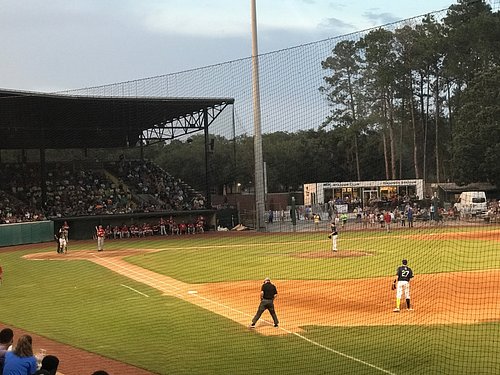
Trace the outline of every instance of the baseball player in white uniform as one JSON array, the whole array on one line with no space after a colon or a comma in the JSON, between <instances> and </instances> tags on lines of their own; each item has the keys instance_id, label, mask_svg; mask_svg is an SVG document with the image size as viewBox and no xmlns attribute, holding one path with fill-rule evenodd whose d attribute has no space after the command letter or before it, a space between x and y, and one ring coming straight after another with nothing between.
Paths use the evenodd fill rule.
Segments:
<instances>
[{"instance_id":1,"label":"baseball player in white uniform","mask_svg":"<svg viewBox=\"0 0 500 375\"><path fill-rule=\"evenodd\" d=\"M328 237L332 240L332 250L333 252L337 252L337 242L338 234L337 229L335 223L331 223L331 232Z\"/></svg>"},{"instance_id":2,"label":"baseball player in white uniform","mask_svg":"<svg viewBox=\"0 0 500 375\"><path fill-rule=\"evenodd\" d=\"M396 312L400 312L400 301L404 290L406 301L406 307L408 311L412 310L410 303L410 281L413 276L413 272L411 268L407 266L407 259L402 259L402 265L398 267L396 275L397 275L397 279L395 279L393 285L393 289L396 289L396 308L392 311Z\"/></svg>"}]
</instances>

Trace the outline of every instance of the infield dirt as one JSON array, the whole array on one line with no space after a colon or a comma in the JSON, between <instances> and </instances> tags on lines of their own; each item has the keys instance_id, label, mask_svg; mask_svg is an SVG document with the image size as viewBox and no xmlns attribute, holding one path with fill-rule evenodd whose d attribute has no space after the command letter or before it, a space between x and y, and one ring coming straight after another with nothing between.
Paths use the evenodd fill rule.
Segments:
<instances>
[{"instance_id":1,"label":"infield dirt","mask_svg":"<svg viewBox=\"0 0 500 375\"><path fill-rule=\"evenodd\" d=\"M280 330L266 328L272 328L271 320L265 314L259 323L257 332L267 335L286 334L292 332L298 332L310 325L339 326L416 325L449 324L473 324L486 321L500 321L500 303L497 286L500 279L500 270L456 272L438 274L418 275L412 282L412 300L414 311L405 311L403 302L402 312L398 314L392 313L395 303L395 292L390 290L390 285L394 277L330 281L312 280L272 280L278 287L279 294L275 304L280 322ZM123 257L149 252L152 250L116 250L99 253L92 251L75 251L63 256L53 253L38 253L27 255L27 259L56 259L68 261L72 259L86 259L127 277L159 290L166 295L174 296L247 326L259 305L260 282L253 280L249 281L196 284L188 284L126 262ZM314 256L307 252L306 257Z\"/></svg>"}]
</instances>

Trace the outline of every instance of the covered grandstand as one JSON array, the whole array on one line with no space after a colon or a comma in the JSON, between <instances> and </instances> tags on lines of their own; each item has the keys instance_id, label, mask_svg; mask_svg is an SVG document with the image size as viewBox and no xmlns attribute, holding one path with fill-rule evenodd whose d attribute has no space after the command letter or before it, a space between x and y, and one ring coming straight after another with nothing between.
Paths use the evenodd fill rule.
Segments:
<instances>
[{"instance_id":1,"label":"covered grandstand","mask_svg":"<svg viewBox=\"0 0 500 375\"><path fill-rule=\"evenodd\" d=\"M3 150L16 150L20 156L16 162L0 160L1 202L3 212L17 208L17 218L10 222L47 218L56 221L71 220L73 238L88 238L94 224L114 225L136 221L155 220L164 215L178 216L181 220L192 221L198 210L203 210L210 226L215 224L215 215L211 207L209 190L210 182L209 169L206 168L206 192L197 192L189 186L160 168L143 159L143 148L158 142L166 142L202 131L205 138L205 161L209 156L210 144L208 129L223 110L235 100L230 98L99 97L62 95L6 90L0 90L0 159ZM80 149L85 157L88 149L112 149L140 148L139 160L92 160L84 157L80 160L53 161L47 155L47 150ZM32 158L26 157L28 150L39 150L39 156ZM79 231L77 223L85 223Z\"/></svg>"}]
</instances>

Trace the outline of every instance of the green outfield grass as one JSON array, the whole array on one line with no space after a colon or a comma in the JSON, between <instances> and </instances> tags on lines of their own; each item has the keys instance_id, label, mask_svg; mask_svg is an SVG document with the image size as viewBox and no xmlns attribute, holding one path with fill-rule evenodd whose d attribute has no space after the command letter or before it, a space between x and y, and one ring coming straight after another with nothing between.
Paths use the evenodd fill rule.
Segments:
<instances>
[{"instance_id":1,"label":"green outfield grass","mask_svg":"<svg viewBox=\"0 0 500 375\"><path fill-rule=\"evenodd\" d=\"M472 325L406 326L340 328L334 327L304 327L303 338L296 335L278 336L263 336L227 319L173 297L164 296L157 290L114 273L88 261L32 261L21 258L27 252L54 251L54 243L39 245L35 250L0 253L0 262L5 272L4 284L0 288L0 322L27 330L61 342L141 367L160 374L378 374L385 373L402 374L500 374L500 323L487 323ZM266 235L240 235L219 237L216 233L171 239L125 240L106 241L105 249L162 249L157 253L128 257L128 261L159 273L190 283L248 280L260 281L265 275L277 280L326 280L364 278L393 275L402 257L408 258L416 274L500 268L500 242L484 240L427 240L400 237L409 233L425 236L429 234L464 230L463 228L384 232L343 232L339 241L340 248L369 252L372 256L341 259L308 259L292 256L301 252L330 251L326 233L297 233ZM70 242L69 251L95 249L95 242ZM149 296L145 297L121 285L126 285Z\"/></svg>"},{"instance_id":2,"label":"green outfield grass","mask_svg":"<svg viewBox=\"0 0 500 375\"><path fill-rule=\"evenodd\" d=\"M320 280L352 279L393 275L402 258L408 258L416 274L498 268L500 264L500 243L496 241L460 240L420 240L413 238L400 238L405 232L397 232L388 234L378 232L365 234L366 239L356 233L346 232L339 241L340 249L348 249L365 251L374 255L344 259L308 259L293 257L295 253L308 252L330 251L330 243L324 234L306 234L261 236L256 238L238 237L222 241L199 240L168 244L151 243L143 246L159 246L167 251L145 255L129 257L130 262L159 273L165 274L188 283L199 283L238 280L260 280L266 275L271 275L275 279ZM425 235L436 232L427 230L413 233Z\"/></svg>"}]
</instances>

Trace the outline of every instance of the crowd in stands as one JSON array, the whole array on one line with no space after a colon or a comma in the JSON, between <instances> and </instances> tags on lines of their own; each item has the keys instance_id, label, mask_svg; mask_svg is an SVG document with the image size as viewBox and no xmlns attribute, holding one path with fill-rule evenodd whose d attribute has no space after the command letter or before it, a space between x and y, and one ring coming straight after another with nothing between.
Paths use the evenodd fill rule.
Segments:
<instances>
[{"instance_id":1,"label":"crowd in stands","mask_svg":"<svg viewBox=\"0 0 500 375\"><path fill-rule=\"evenodd\" d=\"M136 192L136 194L149 196L154 199L143 200L142 209L146 211L171 210L177 211L181 210L204 209L204 199L199 193L191 198L186 190L190 188L179 179L172 176L154 163L147 161L121 159L119 162L111 164L109 168L128 186Z\"/></svg>"},{"instance_id":2,"label":"crowd in stands","mask_svg":"<svg viewBox=\"0 0 500 375\"><path fill-rule=\"evenodd\" d=\"M424 221L441 222L444 220L455 220L459 218L459 214L455 206L451 206L446 209L439 204L439 200L428 198L422 201L410 196L396 196L390 198L371 200L368 205L363 206L358 202L355 206L352 200L336 200L332 198L325 205L306 206L302 209L298 209L297 217L302 217L306 220L314 220L317 215L323 213L328 214L328 220L332 221L336 219L341 223L347 222L348 216L355 216L355 222L366 224L366 226L374 226L376 222L382 224L391 218L390 222L396 222L402 225L410 221ZM339 214L338 209L339 205L345 206Z\"/></svg>"},{"instance_id":3,"label":"crowd in stands","mask_svg":"<svg viewBox=\"0 0 500 375\"><path fill-rule=\"evenodd\" d=\"M20 201L14 197L1 190L0 191L0 224L20 223L20 222L45 220L46 218L44 213L39 210L35 208L30 208Z\"/></svg>"},{"instance_id":4,"label":"crowd in stands","mask_svg":"<svg viewBox=\"0 0 500 375\"><path fill-rule=\"evenodd\" d=\"M203 196L196 193L179 179L175 178L151 162L137 160L131 161L123 159L117 162L103 163L92 167L67 163L46 163L45 200L42 201L42 184L40 164L5 163L0 170L0 207L0 224L28 221L45 220L46 218L128 213L139 212L151 212L167 210L196 210L206 208Z\"/></svg>"},{"instance_id":5,"label":"crowd in stands","mask_svg":"<svg viewBox=\"0 0 500 375\"><path fill-rule=\"evenodd\" d=\"M60 361L57 356L51 354L47 354L42 348L39 353L34 354L33 341L32 336L24 334L20 336L14 345L14 332L11 328L5 327L0 332L0 374L7 375L57 375ZM108 372L101 370L90 370L89 374L94 375L108 375Z\"/></svg>"}]
</instances>

